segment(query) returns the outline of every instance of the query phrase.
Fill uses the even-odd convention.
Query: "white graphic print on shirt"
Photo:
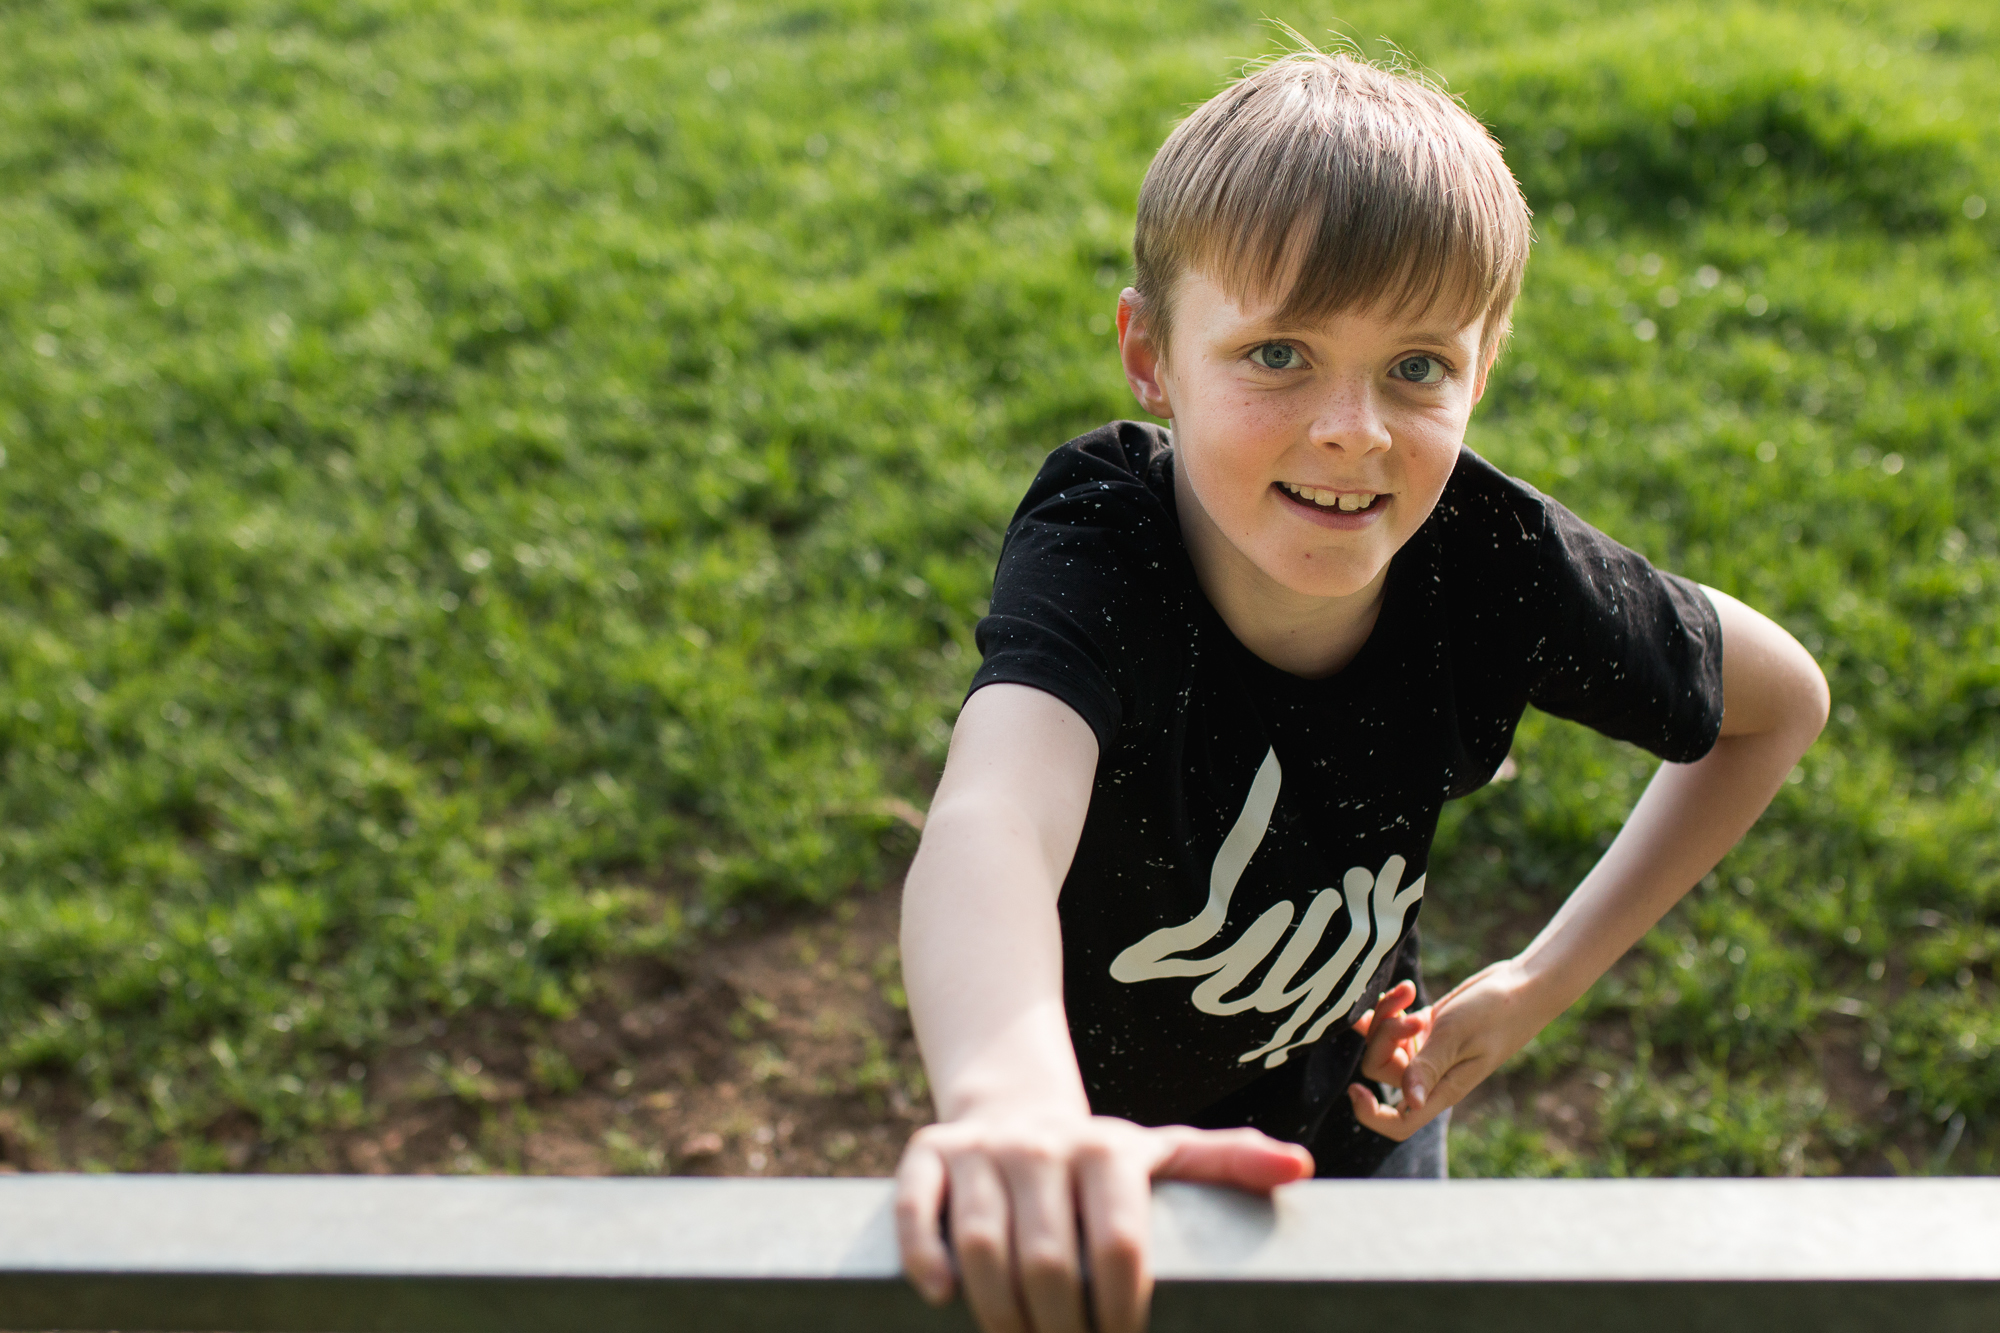
[[[1289,899],[1269,907],[1228,946],[1203,958],[1177,956],[1208,943],[1222,930],[1235,887],[1268,829],[1281,784],[1281,769],[1273,748],[1268,753],[1253,780],[1241,813],[1213,859],[1207,904],[1198,915],[1184,924],[1159,929],[1121,952],[1111,963],[1110,976],[1123,984],[1177,977],[1207,977],[1190,996],[1195,1009],[1206,1014],[1274,1013],[1291,1006],[1291,1014],[1266,1043],[1237,1057],[1242,1063],[1262,1058],[1266,1069],[1285,1064],[1291,1050],[1317,1041],[1327,1028],[1350,1011],[1388,953],[1399,941],[1407,911],[1422,897],[1425,876],[1397,891],[1407,861],[1398,854],[1389,857],[1378,874],[1356,865],[1344,874],[1341,890],[1323,889],[1314,895],[1291,938],[1254,991],[1229,998],[1264,962],[1291,926],[1297,909]],[[1316,951],[1336,913],[1345,905],[1348,932],[1334,954],[1306,980],[1293,987],[1295,974]],[[1330,1009],[1320,1010],[1351,968],[1351,980]]]

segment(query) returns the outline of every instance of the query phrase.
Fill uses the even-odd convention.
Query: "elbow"
[[[1831,698],[1828,683],[1821,669],[1814,663],[1811,670],[1810,712],[1812,733],[1816,738],[1824,728],[1830,715]]]
[[[1801,753],[1823,732],[1830,715],[1831,703],[1830,689],[1823,671],[1801,645],[1797,654],[1799,660],[1794,669],[1795,680],[1791,691],[1793,724],[1799,736]]]
[[[1801,755],[1822,732],[1830,715],[1831,697],[1826,677],[1808,650],[1780,625],[1723,593],[1705,588],[1716,608],[1724,636],[1723,672],[1726,701],[1722,731],[1724,735],[1763,735]]]
[[[1771,744],[1789,753],[1788,763],[1804,753],[1822,732],[1830,717],[1832,695],[1824,673],[1809,652],[1783,630],[1735,683],[1741,688],[1741,709],[1733,701],[1725,709],[1724,734],[1765,735]]]

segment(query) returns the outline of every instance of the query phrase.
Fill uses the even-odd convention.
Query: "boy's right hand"
[[[961,1278],[968,1303],[984,1333],[1139,1333],[1145,1326],[1152,1285],[1149,1257],[1151,1181],[1173,1179],[1226,1185],[1262,1193],[1313,1173],[1308,1150],[1247,1129],[1146,1128],[1121,1119],[1020,1113],[975,1114],[927,1127],[913,1136],[902,1158],[897,1179],[896,1216],[905,1271],[921,1295],[935,1305],[947,1302]],[[1089,1292],[1096,1322],[1085,1316],[1082,1253],[1088,1254]],[[947,1214],[956,1270],[940,1229]]]

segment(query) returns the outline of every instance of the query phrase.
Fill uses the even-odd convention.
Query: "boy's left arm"
[[[1824,677],[1808,653],[1783,628],[1725,593],[1705,588],[1721,624],[1724,709],[1720,735],[1710,753],[1690,764],[1663,763],[1613,843],[1544,929],[1521,953],[1470,976],[1427,1010],[1406,1013],[1415,989],[1401,982],[1358,1027],[1369,1037],[1363,1074],[1403,1089],[1400,1106],[1384,1106],[1364,1083],[1348,1089],[1360,1122],[1391,1138],[1402,1139],[1458,1101],[1579,997],[1729,851],[1757,819],[1825,723],[1830,699]]]

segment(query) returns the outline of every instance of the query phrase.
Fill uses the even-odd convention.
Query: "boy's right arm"
[[[940,1120],[912,1137],[898,1172],[897,1219],[906,1272],[925,1298],[941,1303],[952,1295],[955,1273],[939,1227],[946,1216],[967,1301],[987,1333],[1082,1333],[1086,1328],[1078,1250],[1087,1250],[1097,1330],[1134,1333],[1143,1327],[1152,1283],[1146,1255],[1152,1178],[1201,1180],[1263,1191],[1312,1173],[1310,1154],[1250,1130],[1154,1129],[1091,1114],[1065,1020],[1057,897],[1079,840],[1096,770],[1097,742],[1087,723],[1058,698],[1026,686],[996,683],[974,693],[963,708],[904,894],[902,944],[905,986]]]

